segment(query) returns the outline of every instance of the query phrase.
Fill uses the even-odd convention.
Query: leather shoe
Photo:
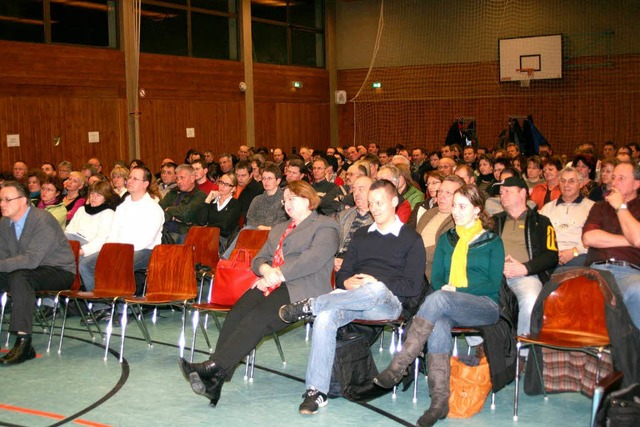
[[[189,363],[184,358],[180,358],[179,365],[184,378],[190,383],[192,389],[196,394],[204,396],[210,400],[210,406],[215,407],[220,399],[222,387],[224,383],[226,375],[221,368],[212,361],[207,361],[200,363]]]
[[[0,364],[5,365],[15,365],[32,359],[36,357],[36,352],[32,345],[32,340],[30,335],[18,335],[14,346],[7,355],[0,359]]]

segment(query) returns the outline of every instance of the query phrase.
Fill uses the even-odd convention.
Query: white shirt
[[[146,193],[143,198],[137,201],[133,201],[131,196],[126,197],[122,204],[117,207],[112,225],[112,228],[106,242],[127,243],[134,245],[134,251],[138,251],[144,249],[152,249],[157,245],[161,243],[162,229],[164,221],[164,212],[157,202]]]
[[[114,210],[110,209],[106,209],[96,214],[92,215],[87,213],[84,205],[77,210],[65,231],[68,233],[74,233],[84,238],[89,242],[81,246],[85,256],[99,252],[102,246],[105,242],[110,232],[115,214]]]
[[[589,213],[595,202],[580,195],[573,203],[565,203],[561,197],[544,205],[540,212],[543,215],[549,218],[555,230],[559,250],[565,250],[575,247],[580,254],[585,254],[587,250],[582,243],[582,230]]]
[[[398,216],[396,214],[395,220],[391,227],[385,231],[380,230],[376,222],[373,223],[369,226],[368,231],[370,233],[376,231],[383,235],[392,234],[397,237],[399,236],[401,229],[404,224],[400,221]]]

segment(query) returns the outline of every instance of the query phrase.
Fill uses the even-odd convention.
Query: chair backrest
[[[597,280],[582,275],[564,280],[544,301],[542,331],[550,330],[571,332],[577,334],[605,337],[609,336],[606,324],[605,313],[605,301],[603,293]]]
[[[185,246],[193,245],[195,249],[194,255],[195,263],[215,268],[219,260],[219,255],[218,251],[219,247],[220,231],[219,227],[199,226],[192,226],[188,232],[185,241]]]
[[[95,273],[95,290],[103,294],[114,295],[134,295],[136,288],[134,273],[134,247],[132,244],[116,243],[105,243],[101,249],[96,262]]]
[[[79,252],[81,248],[80,242],[76,240],[68,240],[69,243],[74,255],[76,266],[76,273],[75,278],[70,290],[74,292],[80,290],[81,284],[81,278],[79,272]]]
[[[162,244],[154,247],[150,259],[147,271],[147,282],[145,296],[150,297],[156,295],[165,295],[175,297],[176,300],[189,299],[195,298],[197,294],[197,289],[195,275],[194,249],[191,245]]]
[[[259,251],[266,242],[269,234],[269,230],[264,230],[242,229],[239,233],[235,248],[238,249],[253,249]]]

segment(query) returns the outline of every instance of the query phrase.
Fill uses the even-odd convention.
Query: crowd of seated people
[[[515,143],[488,152],[480,147],[445,146],[433,153],[419,147],[410,151],[400,147],[382,150],[376,145],[327,148],[326,152],[301,146],[298,154],[239,147],[237,155],[224,153],[215,158],[212,151],[189,150],[182,165],[165,158],[155,177],[139,158],[128,165],[116,164],[107,178],[97,157],[90,159],[78,173],[69,162],[47,163],[31,173],[24,162],[15,162],[12,176],[4,177],[27,185],[32,206],[51,212],[69,237],[82,240],[80,269],[85,289],[92,290],[96,257],[103,243],[111,241],[135,244],[136,268],[144,269],[154,246],[160,243],[182,243],[191,225],[220,227],[220,252],[229,254],[238,231],[244,227],[271,231],[268,249],[263,249],[253,269],[263,278],[255,292],[285,284],[263,315],[274,321],[233,352],[225,346],[245,338],[234,327],[223,332],[210,363],[181,366],[194,391],[217,404],[222,384],[236,365],[265,333],[283,328],[288,321],[346,307],[353,302],[320,298],[330,287],[299,293],[291,290],[313,277],[297,276],[297,261],[287,260],[289,238],[286,225],[302,225],[310,213],[333,226],[318,228],[317,233],[331,233],[332,267],[339,275],[338,287],[348,290],[380,283],[378,291],[388,292],[400,302],[415,294],[405,295],[369,266],[358,267],[363,260],[349,259],[361,245],[357,229],[379,230],[384,224],[396,238],[409,229],[420,244],[420,271],[437,291],[426,299],[418,312],[408,356],[400,356],[377,380],[386,387],[395,384],[416,352],[426,345],[431,349],[429,363],[439,383],[449,376],[443,361],[451,346],[433,332],[436,324],[447,324],[441,334],[448,336],[450,327],[496,322],[496,290],[503,278],[517,298],[519,309],[517,334],[529,333],[531,312],[541,289],[555,270],[586,266],[610,271],[615,276],[635,328],[640,326],[640,170],[637,150],[607,142],[599,157],[592,144],[583,144],[569,157],[554,156],[548,143],[540,146],[537,154],[525,157]],[[325,371],[310,369],[301,413],[314,413],[326,403]],[[446,389],[435,390],[431,409],[418,425],[431,425],[446,415]],[[456,289],[461,303],[483,308],[480,317],[454,316],[443,309]],[[384,181],[384,200],[375,201],[368,187]],[[373,202],[390,207],[388,222],[376,217],[385,213],[372,210]],[[318,277],[326,276],[326,259],[314,260]],[[245,322],[247,307],[232,316],[238,325]],[[384,268],[400,268],[388,256]],[[282,305],[287,306],[279,319],[275,309]],[[327,363],[326,354],[313,359]],[[395,308],[382,317],[394,317]],[[301,244],[312,245],[308,235]],[[438,388],[430,379],[429,388]]]

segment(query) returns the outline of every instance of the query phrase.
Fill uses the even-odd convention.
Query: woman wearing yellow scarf
[[[484,210],[485,198],[475,185],[466,185],[456,191],[453,200],[452,215],[456,226],[441,236],[437,243],[433,263],[431,284],[435,291],[426,298],[413,319],[401,352],[397,354],[387,369],[378,375],[373,381],[381,387],[390,388],[401,380],[407,368],[423,350],[426,342],[428,346],[428,381],[431,398],[431,406],[417,422],[417,426],[430,426],[447,417],[448,411],[451,341],[451,328],[461,326],[481,326],[496,323],[499,318],[498,295],[502,279],[504,259],[504,248],[501,238],[491,231],[491,219]]]

